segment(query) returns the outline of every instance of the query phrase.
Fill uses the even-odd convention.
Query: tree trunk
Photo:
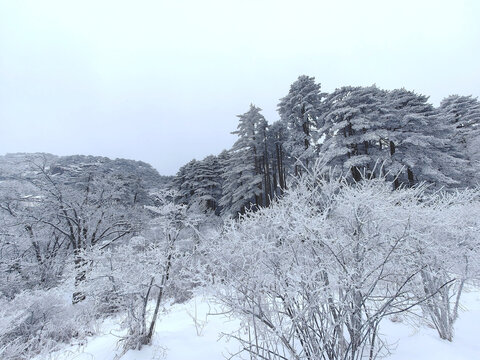
[[[284,194],[283,193],[286,187],[285,186],[285,181],[283,167],[283,153],[281,147],[281,145],[277,143],[276,145],[277,161],[278,180],[280,188],[280,194]]]
[[[86,296],[84,292],[78,290],[78,287],[84,282],[86,277],[86,273],[85,266],[86,262],[81,253],[81,249],[74,249],[74,260],[75,276],[75,280],[74,284],[77,291],[74,292],[72,296],[72,304],[76,304],[84,300]]]
[[[268,206],[270,205],[270,201],[272,197],[272,187],[271,182],[270,173],[267,150],[265,148],[263,160],[264,170],[263,169],[265,182],[264,193],[265,197],[264,202],[264,206]]]
[[[359,167],[354,166],[351,168],[351,172],[353,177],[356,182],[359,182],[362,178],[362,176],[358,168]]]
[[[410,188],[411,187],[415,186],[413,185],[415,184],[413,171],[409,168],[407,168],[407,174]]]
[[[164,289],[166,285],[169,278],[170,268],[171,268],[173,252],[174,240],[173,241],[169,239],[171,243],[166,263],[165,272],[162,277],[159,292],[157,296],[155,309],[150,325],[148,332],[143,339],[143,344],[146,345],[150,344],[153,334],[160,306],[163,296]]]

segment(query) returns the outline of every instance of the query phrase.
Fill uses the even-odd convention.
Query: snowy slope
[[[478,334],[480,327],[480,291],[478,290],[462,294],[462,300],[463,310],[460,314],[459,318],[455,324],[455,333],[453,343],[440,339],[435,329],[431,329],[425,326],[416,329],[401,323],[386,322],[382,327],[382,332],[387,335],[388,341],[392,344],[397,342],[397,348],[392,350],[392,355],[388,357],[388,360],[470,360],[475,360],[480,359],[480,344]]]
[[[239,324],[238,320],[232,319],[225,315],[208,315],[223,311],[202,296],[198,296],[184,304],[179,304],[169,307],[166,313],[160,315],[160,320],[157,324],[152,346],[143,347],[140,351],[131,350],[121,357],[122,360],[151,360],[155,359],[184,360],[195,359],[222,360],[231,352],[235,352],[238,348],[237,344],[222,337],[221,333],[235,330]],[[71,346],[60,351],[47,355],[37,357],[36,360],[113,360],[122,352],[117,344],[123,332],[118,329],[113,320],[109,320],[102,324],[101,334],[89,339],[88,343],[84,345]]]
[[[179,360],[221,360],[238,350],[238,344],[223,337],[219,339],[219,334],[237,329],[239,322],[224,315],[206,315],[222,311],[202,296],[198,296],[185,304],[178,304],[170,307],[167,313],[162,316],[151,346],[144,347],[141,351],[129,351],[120,359],[125,360],[151,360],[156,359]],[[452,343],[440,339],[435,330],[424,326],[414,326],[400,322],[385,321],[380,329],[387,337],[387,342],[393,346],[392,353],[386,359],[391,360],[471,360],[480,359],[480,343],[477,338],[480,327],[480,290],[463,294],[463,310],[457,322],[455,338]],[[117,347],[118,335],[122,333],[117,330],[112,319],[102,325],[103,334],[92,338],[83,346],[71,346],[61,351],[39,357],[35,360],[114,360],[121,352]],[[193,318],[197,318],[197,326],[195,326]]]

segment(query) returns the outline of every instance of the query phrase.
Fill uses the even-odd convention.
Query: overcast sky
[[[247,111],[250,103],[260,106],[269,122],[277,120],[276,106],[280,98],[287,94],[291,83],[301,74],[314,76],[326,92],[344,85],[376,85],[388,89],[403,87],[428,95],[435,105],[448,94],[480,95],[480,1],[421,1],[367,1],[196,0],[146,1],[0,0],[0,154],[11,152],[48,152],[60,155],[86,154],[128,158],[149,162],[163,174],[174,174],[180,166],[193,158],[199,159],[230,147],[236,139],[230,134],[237,126],[236,115]]]

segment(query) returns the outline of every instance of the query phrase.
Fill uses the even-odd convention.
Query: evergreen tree
[[[221,169],[219,159],[215,156],[211,155],[200,161],[193,160],[180,168],[172,183],[173,187],[177,192],[176,202],[185,205],[189,208],[195,206],[202,210],[208,210],[217,211],[222,191],[222,180],[221,176],[223,169]]]
[[[329,95],[324,102],[324,113],[321,118],[323,139],[320,150],[327,164],[341,170],[345,174],[350,172],[352,178],[357,181],[364,176],[375,176],[373,168],[382,169],[384,175],[393,180],[395,189],[402,185],[411,186],[423,181],[435,184],[437,187],[458,185],[461,174],[462,161],[452,146],[450,139],[451,129],[443,124],[433,106],[428,103],[428,97],[403,89],[388,92],[371,85],[371,87],[342,87]]]
[[[264,206],[267,198],[265,188],[265,163],[264,158],[266,151],[266,141],[265,137],[267,125],[265,118],[260,113],[261,109],[251,104],[249,111],[239,116],[239,123],[236,131],[231,132],[239,137],[229,152],[229,157],[224,175],[223,191],[223,195],[220,203],[222,207],[222,213],[226,214],[235,215],[238,213],[242,213],[252,204],[256,206]]]
[[[300,175],[302,164],[307,167],[312,164],[315,156],[315,145],[318,138],[317,127],[317,123],[321,108],[321,101],[323,95],[320,90],[320,84],[315,84],[315,78],[302,75],[291,85],[289,92],[285,97],[281,99],[278,105],[278,111],[283,122],[287,125],[288,131],[288,136],[285,147],[291,157],[295,160],[294,169],[295,175]]]
[[[193,202],[203,209],[215,211],[218,207],[218,203],[221,197],[222,191],[222,184],[221,175],[219,167],[219,162],[217,156],[210,155],[198,163],[198,165],[194,175],[193,175],[196,186]]]
[[[172,187],[176,190],[177,195],[175,201],[179,204],[187,205],[188,206],[192,204],[192,198],[195,192],[196,183],[195,182],[195,173],[197,169],[197,160],[194,159],[189,162],[181,167],[177,173],[172,183]]]
[[[451,139],[453,145],[459,156],[466,160],[467,164],[466,172],[462,180],[462,184],[468,186],[474,186],[478,185],[479,179],[478,175],[480,171],[480,103],[477,98],[470,96],[452,95],[443,99],[438,110],[442,122],[449,127],[453,134]]]
[[[384,160],[386,153],[384,147],[385,139],[387,135],[383,125],[384,115],[387,110],[384,108],[385,100],[385,92],[374,86],[369,87],[343,87],[335,91],[326,98],[324,106],[325,112],[322,117],[322,126],[323,141],[320,147],[320,151],[326,164],[339,170],[345,174],[350,174],[356,182],[364,176],[372,176],[376,166]]]
[[[448,126],[443,125],[434,107],[428,102],[428,97],[403,89],[399,89],[388,92],[388,106],[390,110],[385,123],[388,134],[390,157],[390,161],[387,167],[391,174],[400,174],[396,182],[396,186],[403,184],[411,186],[423,181],[433,184],[438,187],[444,186],[449,187],[458,185],[461,174],[461,169],[464,164],[452,150],[450,138],[452,134]]]

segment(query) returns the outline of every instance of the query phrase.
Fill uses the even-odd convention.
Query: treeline
[[[442,100],[440,106],[436,107],[429,103],[427,96],[403,89],[385,90],[375,86],[363,87],[346,86],[325,94],[314,78],[302,75],[292,84],[287,95],[281,99],[278,105],[279,120],[269,124],[257,106],[251,105],[247,112],[238,116],[239,120],[237,130],[232,133],[239,136],[232,148],[216,156],[211,155],[200,161],[193,160],[181,167],[172,185],[179,193],[177,201],[182,204],[197,207],[227,216],[235,216],[247,209],[268,206],[272,199],[283,194],[295,179],[309,171],[317,160],[322,162],[328,170],[345,175],[351,181],[381,176],[392,182],[394,188],[414,186],[422,182],[430,183],[432,189],[442,188],[447,189],[473,187],[477,184],[480,167],[480,102],[471,96],[452,95]]]

